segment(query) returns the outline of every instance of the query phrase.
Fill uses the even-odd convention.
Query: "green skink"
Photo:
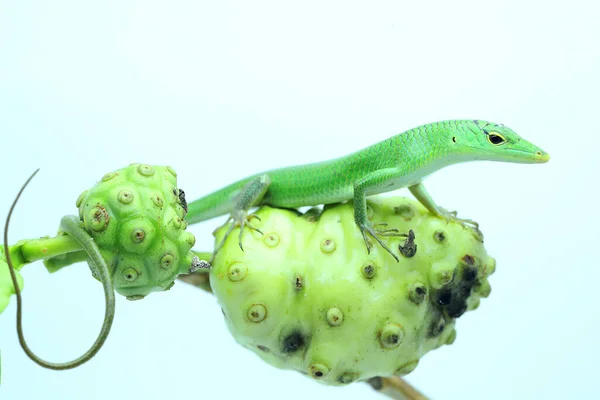
[[[264,205],[287,208],[335,203],[352,199],[354,203],[354,219],[362,234],[369,253],[372,246],[369,235],[374,239],[397,260],[400,259],[381,241],[380,236],[407,236],[396,229],[389,229],[384,225],[373,225],[368,221],[365,197],[406,187],[428,210],[439,217],[478,227],[473,221],[462,219],[436,205],[422,184],[423,178],[444,167],[458,163],[477,160],[483,160],[518,163],[543,163],[549,161],[549,154],[522,138],[509,128],[503,125],[480,120],[450,120],[423,125],[399,134],[367,148],[343,157],[322,162],[276,169],[248,177],[190,203],[186,218],[189,223],[195,223],[230,213],[229,221],[234,221],[221,243],[215,250],[215,255],[234,228],[240,226],[239,244],[242,248],[242,234],[245,227],[259,231],[251,222],[253,215],[248,215],[248,211],[253,207]]]

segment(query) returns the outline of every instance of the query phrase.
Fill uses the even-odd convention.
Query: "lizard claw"
[[[379,236],[388,237],[405,237],[408,235],[404,234],[398,233],[398,229],[381,229],[375,227],[383,227],[387,226],[387,223],[381,223],[373,225],[367,223],[359,225],[359,227],[366,245],[368,253],[369,255],[372,247],[372,243],[367,234],[371,236],[399,263],[399,257],[394,254],[383,242]]]
[[[211,263],[213,262],[217,252],[223,247],[226,241],[232,232],[236,227],[240,228],[238,239],[238,243],[241,250],[244,251],[242,240],[243,235],[245,227],[264,235],[262,231],[251,224],[250,220],[257,219],[258,221],[262,221],[259,216],[255,214],[247,215],[246,211],[241,210],[237,211],[234,211],[223,225],[216,230],[220,229],[226,225],[231,221],[233,221],[229,226],[229,227],[223,238],[215,250],[211,259]]]
[[[255,218],[261,221],[259,217],[254,214],[253,214],[243,219],[239,224],[240,227],[238,243],[241,250],[244,251],[242,243],[242,238],[244,230],[246,226],[252,230],[264,235],[264,233],[249,222],[250,220]]]
[[[381,229],[378,227],[384,227],[388,226],[388,223],[383,222],[381,223],[377,223],[373,225],[372,226],[374,231],[380,236],[386,236],[401,237],[405,237],[409,236],[407,234],[399,233],[399,230],[395,228],[389,229]]]
[[[473,234],[478,241],[483,241],[483,234],[479,229],[479,225],[477,222],[470,219],[463,219],[457,217],[457,212],[455,211],[450,212],[440,207],[442,213],[440,216],[448,222],[453,222],[457,223],[466,229],[470,229]]]
[[[251,221],[252,219],[256,219],[261,222],[262,222],[262,220],[259,216],[255,214],[252,214],[248,216],[246,220],[247,220],[247,222]]]

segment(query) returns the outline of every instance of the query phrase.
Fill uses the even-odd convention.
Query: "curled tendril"
[[[74,216],[64,216],[61,221],[61,229],[79,243],[88,256],[88,262],[95,266],[103,286],[105,298],[105,316],[101,330],[96,340],[86,353],[74,360],[63,363],[51,363],[36,356],[27,344],[23,334],[22,319],[22,298],[14,267],[11,260],[8,244],[8,228],[13,211],[23,191],[39,170],[38,168],[22,186],[11,207],[4,228],[4,250],[14,288],[17,301],[17,329],[20,345],[29,358],[42,367],[55,370],[63,370],[75,368],[90,360],[100,349],[108,336],[114,319],[115,303],[114,287],[109,273],[108,267],[92,237],[87,233],[79,223],[78,218]]]

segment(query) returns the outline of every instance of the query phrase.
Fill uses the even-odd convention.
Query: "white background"
[[[342,156],[417,125],[442,119],[479,118],[504,123],[551,154],[550,164],[520,165],[478,162],[449,167],[425,181],[437,202],[481,223],[489,253],[497,259],[497,273],[491,277],[492,294],[477,311],[465,315],[457,322],[457,342],[426,355],[408,380],[434,399],[586,399],[598,396],[600,313],[597,306],[600,277],[598,200],[600,131],[600,14],[595,1],[374,1],[370,2],[202,1],[20,1],[0,1],[0,210],[4,215],[22,182],[37,166],[42,168],[16,210],[10,233],[11,242],[55,233],[62,215],[76,213],[75,201],[81,191],[92,186],[105,173],[135,162],[174,166],[190,200],[256,171]],[[276,370],[233,341],[225,326],[215,298],[180,282],[170,292],[155,294],[138,303],[119,298],[113,332],[97,357],[79,369],[54,373],[29,362],[17,344],[14,325],[14,300],[0,319],[0,343],[3,367],[0,399],[209,399],[218,398],[305,399],[382,399],[364,383],[342,388],[324,387],[297,373]],[[63,361],[79,356],[95,340],[103,313],[102,289],[83,264],[50,276],[38,262],[24,269],[25,329],[32,348],[48,360]],[[190,228],[198,237],[196,249],[212,248],[211,232],[222,220],[212,220]]]

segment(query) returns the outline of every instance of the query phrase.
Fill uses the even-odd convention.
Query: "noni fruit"
[[[195,242],[194,234],[186,231],[187,224],[184,219],[187,209],[183,191],[177,188],[176,172],[170,167],[154,166],[143,164],[133,164],[128,167],[106,174],[93,188],[82,193],[76,203],[83,226],[97,244],[110,269],[116,291],[132,300],[139,299],[152,292],[170,289],[179,273],[188,272],[193,262],[194,256],[191,249]],[[97,271],[92,270],[92,274],[98,279]]]
[[[406,375],[415,369],[421,357],[429,351],[453,342],[456,336],[455,322],[464,312],[477,308],[481,297],[487,297],[491,290],[487,278],[495,270],[495,260],[486,253],[479,234],[464,226],[435,217],[416,201],[397,197],[369,199],[369,219],[372,224],[387,224],[386,229],[397,228],[409,237],[383,237],[384,242],[400,256],[400,263],[376,243],[368,255],[363,238],[354,221],[352,203],[339,204],[302,213],[267,207],[261,207],[252,223],[264,234],[247,229],[243,236],[243,252],[238,244],[238,227],[216,255],[210,275],[211,286],[222,308],[228,328],[238,342],[278,368],[296,370],[325,384],[342,385],[379,376]],[[216,230],[216,243],[220,243],[226,228]]]

